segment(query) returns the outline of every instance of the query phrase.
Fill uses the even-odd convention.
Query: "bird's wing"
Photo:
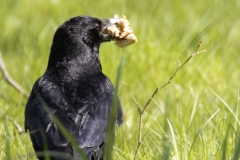
[[[25,112],[26,120],[25,124],[26,128],[33,132],[31,136],[35,145],[43,150],[45,142],[50,149],[56,149],[60,147],[65,147],[69,145],[69,141],[61,134],[57,126],[52,119],[52,115],[58,118],[66,129],[72,134],[78,143],[80,148],[85,149],[85,153],[89,151],[90,152],[103,143],[105,138],[105,130],[108,124],[109,115],[111,110],[112,96],[113,88],[111,82],[105,77],[82,84],[77,89],[77,93],[70,93],[69,89],[67,85],[63,88],[59,88],[59,87],[42,79],[38,80],[34,87],[31,95],[27,104]],[[120,108],[117,120],[119,124],[122,122],[122,114]],[[50,110],[51,114],[49,114],[45,111],[44,106]]]
[[[34,148],[39,151],[46,149],[46,146],[52,150],[58,149],[60,147],[65,147],[69,145],[69,140],[66,139],[60,132],[57,125],[54,123],[53,118],[54,117],[58,118],[63,125],[71,134],[75,132],[75,128],[72,123],[67,116],[68,112],[67,106],[56,106],[56,104],[60,102],[55,101],[55,104],[49,102],[49,99],[55,100],[55,97],[58,97],[58,99],[61,99],[60,94],[58,96],[58,89],[51,85],[45,85],[50,89],[48,94],[44,95],[39,85],[39,79],[35,84],[32,91],[26,106],[25,113],[25,129],[30,131],[30,136],[32,140]],[[53,95],[47,98],[44,97],[51,95]],[[46,110],[47,107],[47,112]]]
[[[77,96],[79,98],[76,100],[80,105],[80,109],[78,110],[78,114],[83,116],[79,129],[80,129],[80,133],[76,132],[76,138],[79,143],[81,149],[82,148],[88,148],[95,147],[101,145],[104,141],[106,135],[106,131],[105,131],[108,124],[112,103],[113,87],[111,83],[108,79],[108,78],[103,75],[102,75],[95,78],[90,78],[87,82],[87,88],[86,85],[79,85]]]

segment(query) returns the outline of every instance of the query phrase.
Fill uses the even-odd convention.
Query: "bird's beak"
[[[117,38],[107,33],[107,28],[110,26],[118,24],[120,21],[120,19],[118,18],[110,18],[108,19],[102,19],[101,22],[102,20],[102,24],[101,29],[102,27],[101,32],[101,33],[103,37],[103,41],[105,42],[113,40],[117,40],[115,39]]]

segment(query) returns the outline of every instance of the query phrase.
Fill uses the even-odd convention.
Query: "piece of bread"
[[[137,42],[137,39],[133,32],[132,27],[131,29],[130,24],[127,18],[123,15],[122,18],[119,18],[120,20],[119,23],[117,23],[114,25],[109,26],[107,29],[107,33],[113,36],[114,37],[116,37],[115,45],[117,45],[119,47],[125,47]],[[114,18],[118,18],[118,17],[119,16],[115,15]]]

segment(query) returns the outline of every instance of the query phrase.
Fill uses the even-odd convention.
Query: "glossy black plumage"
[[[30,131],[30,135],[34,148],[36,152],[46,150],[45,143],[50,151],[55,151],[67,154],[77,159],[81,159],[69,143],[69,140],[65,138],[60,132],[57,126],[51,119],[51,115],[47,114],[43,106],[46,105],[52,114],[57,117],[72,135],[89,159],[93,160],[102,159],[103,156],[104,142],[106,134],[105,130],[108,124],[114,88],[110,81],[102,72],[99,56],[99,50],[100,44],[108,39],[101,32],[106,25],[107,20],[100,20],[96,18],[81,16],[72,18],[61,25],[57,30],[54,36],[46,72],[36,81],[34,85],[26,106],[25,113],[25,129]],[[122,123],[122,111],[119,101],[119,110],[116,121],[120,126]],[[62,159],[52,157],[53,160]],[[45,159],[39,156],[38,159]]]

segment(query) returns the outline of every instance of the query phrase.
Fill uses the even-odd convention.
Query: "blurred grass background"
[[[123,56],[123,66],[119,89],[119,93],[124,113],[124,126],[116,128],[116,140],[114,148],[114,158],[118,160],[133,159],[137,145],[139,116],[136,105],[131,98],[135,97],[142,108],[157,86],[164,84],[170,77],[176,68],[178,59],[182,62],[194,52],[199,42],[203,42],[200,50],[208,48],[209,50],[191,60],[177,75],[169,86],[159,91],[148,108],[144,116],[143,127],[143,141],[138,158],[139,160],[156,159],[237,159],[240,151],[238,147],[239,133],[239,105],[240,97],[239,93],[240,65],[240,1],[236,0],[223,1],[213,0],[192,1],[188,0],[182,1],[174,0],[170,1],[158,0],[142,1],[144,0],[86,1],[74,0],[70,1],[54,0],[31,1],[27,0],[0,0],[0,48],[8,70],[11,76],[29,92],[35,80],[43,74],[46,68],[53,35],[57,27],[70,17],[81,15],[87,15],[100,18],[110,18],[115,14],[127,16],[138,39],[137,43],[123,49],[116,47],[113,42],[102,44],[100,51],[101,60],[104,73],[115,83],[117,68],[122,54]],[[35,159],[31,143],[28,134],[18,135],[13,123],[6,119],[6,115],[13,117],[22,127],[24,123],[24,111],[26,99],[6,83],[0,74],[0,107],[3,112],[0,116],[0,159]],[[171,123],[174,134],[169,131]],[[219,97],[212,92],[213,90]],[[169,121],[167,124],[166,117]]]

